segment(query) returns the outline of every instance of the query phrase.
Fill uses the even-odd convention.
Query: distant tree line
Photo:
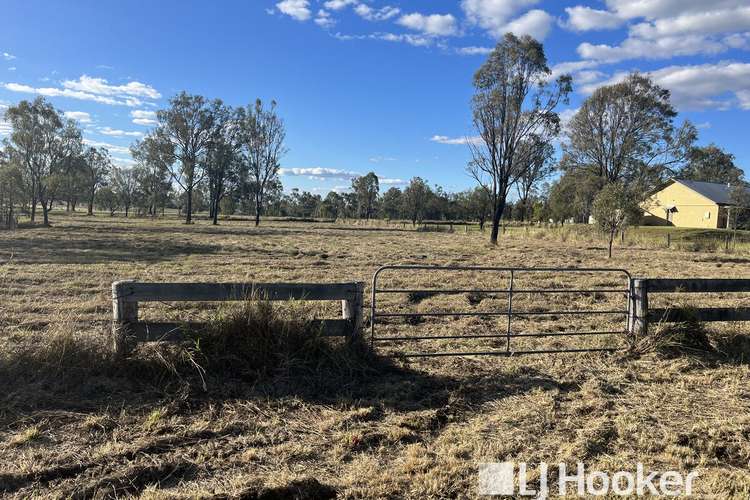
[[[618,83],[597,88],[583,103],[564,128],[555,109],[566,102],[573,88],[569,74],[549,82],[550,72],[542,44],[528,36],[518,37],[509,33],[497,45],[473,77],[474,95],[470,106],[477,137],[469,141],[470,160],[466,168],[478,187],[453,194],[416,176],[404,186],[385,189],[374,172],[352,178],[349,191],[321,195],[295,189],[285,193],[279,177],[280,163],[287,150],[285,146],[286,129],[275,102],[256,101],[244,107],[232,107],[222,102],[183,92],[170,99],[167,107],[156,113],[156,126],[142,139],[131,145],[133,167],[115,166],[107,149],[85,144],[79,126],[41,97],[9,107],[4,115],[11,128],[0,149],[0,226],[7,225],[18,211],[49,224],[49,212],[56,203],[71,212],[83,205],[90,216],[96,207],[109,213],[154,217],[175,208],[190,224],[196,212],[207,212],[214,225],[222,215],[242,214],[252,216],[258,225],[262,215],[331,218],[380,218],[404,220],[416,225],[426,220],[471,220],[490,224],[490,243],[497,243],[501,221],[588,222],[592,215],[611,239],[628,224],[638,223],[640,203],[671,177],[729,184],[736,207],[750,207],[747,183],[733,156],[716,145],[696,146],[697,130],[688,120],[676,125],[677,113],[670,101],[670,93],[644,75],[634,72]],[[730,221],[734,228],[750,225],[750,209],[732,211]],[[561,156],[557,161],[555,143],[560,144]]]

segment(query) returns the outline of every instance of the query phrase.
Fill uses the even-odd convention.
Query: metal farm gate
[[[611,351],[623,349],[631,304],[631,276],[626,270],[599,268],[548,268],[388,265],[377,269],[372,280],[371,313],[371,342],[381,348],[390,349],[395,356],[414,357],[477,355],[503,355]]]

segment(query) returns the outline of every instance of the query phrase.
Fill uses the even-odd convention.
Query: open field
[[[750,491],[750,329],[747,325],[711,327],[710,344],[666,352],[643,340],[633,352],[396,360],[380,347],[375,356],[347,357],[341,345],[317,366],[288,366],[256,378],[229,376],[207,369],[204,386],[197,370],[172,369],[171,358],[156,349],[141,349],[123,362],[109,357],[105,335],[111,316],[111,282],[128,278],[146,281],[368,282],[379,265],[391,263],[537,267],[610,267],[627,269],[635,277],[750,277],[750,255],[654,248],[630,240],[608,260],[602,242],[583,235],[512,231],[493,249],[479,232],[418,232],[397,227],[273,221],[255,229],[249,221],[224,221],[216,228],[203,221],[189,227],[173,221],[53,215],[53,227],[0,232],[0,381],[6,389],[0,397],[0,490],[9,496],[101,497],[306,498],[344,497],[475,498],[479,462],[505,461],[585,463],[591,470],[634,470],[638,461],[651,470],[699,471],[695,492],[705,496],[748,498]],[[383,331],[437,334],[504,330],[504,321],[471,317],[384,326]],[[432,297],[391,296],[382,304],[387,310],[503,307],[504,300],[490,296],[476,304],[463,295]],[[506,286],[502,277],[467,273],[448,276],[422,274],[407,282],[400,274],[389,282],[394,285]],[[591,294],[578,297],[525,297],[518,307],[617,308],[619,297]],[[217,306],[155,303],[143,307],[142,317],[176,320],[213,317]],[[497,339],[434,341],[431,349],[497,348]],[[577,326],[552,318],[520,328],[610,327],[599,319],[585,318]],[[700,297],[701,304],[748,305],[747,295]],[[615,336],[578,340],[580,346],[624,345],[624,339]],[[654,304],[692,305],[697,298],[658,296]],[[314,314],[338,314],[338,304],[309,306]],[[562,346],[560,338],[534,340],[538,348]],[[583,277],[580,285],[591,285],[600,277]],[[553,276],[540,278],[551,287]]]

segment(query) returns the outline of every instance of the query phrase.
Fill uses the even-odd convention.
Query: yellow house
[[[642,205],[644,212],[644,225],[668,225],[677,227],[696,228],[726,228],[728,224],[728,211],[731,206],[731,186],[724,184],[674,179],[672,179],[653,194]]]

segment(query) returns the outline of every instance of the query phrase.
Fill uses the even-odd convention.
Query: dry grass
[[[750,493],[750,375],[747,325],[707,330],[702,350],[684,344],[695,339],[690,325],[643,340],[632,353],[390,360],[382,354],[415,345],[377,347],[377,358],[354,358],[341,346],[310,336],[281,357],[241,363],[260,347],[228,333],[242,330],[249,311],[204,304],[149,304],[141,310],[144,318],[178,321],[221,317],[219,342],[189,352],[205,373],[177,363],[168,349],[146,345],[125,361],[112,360],[104,337],[111,311],[110,282],[120,279],[187,281],[368,281],[379,264],[401,263],[514,266],[600,266],[628,268],[635,277],[732,277],[748,275],[747,261],[737,256],[624,246],[608,261],[599,243],[514,233],[492,249],[477,232],[418,232],[392,225],[314,224],[280,221],[255,229],[247,221],[226,221],[216,228],[200,223],[188,227],[175,222],[56,216],[54,228],[0,233],[0,381],[7,390],[0,396],[0,490],[13,497],[270,498],[382,497],[434,498],[475,496],[480,461],[585,462],[588,468],[604,470],[633,469],[637,461],[654,470],[699,470],[696,488],[701,495],[746,498]],[[383,310],[492,310],[504,303],[504,296],[459,294],[411,297],[395,294],[382,301]],[[379,326],[378,335],[390,332],[432,335],[504,330],[504,322],[481,316]],[[507,275],[384,275],[388,285],[505,286]],[[606,308],[620,304],[617,295],[590,294],[577,297],[519,297],[518,307]],[[600,318],[518,322],[519,329],[608,327]],[[500,348],[496,339],[430,341],[422,349]],[[338,304],[305,305],[305,314],[323,317],[338,314]],[[747,306],[747,296],[714,294],[706,302]],[[535,279],[520,277],[517,286],[560,286],[555,275]],[[695,305],[679,297],[654,296],[654,307]],[[583,276],[579,285],[615,285],[617,277]],[[566,346],[567,339],[547,338],[526,341],[533,347]],[[575,340],[585,346],[608,345],[622,340],[606,337]],[[320,355],[307,358],[297,353],[312,341]],[[300,319],[299,310],[281,308],[280,318]],[[222,363],[220,354],[237,354]]]

